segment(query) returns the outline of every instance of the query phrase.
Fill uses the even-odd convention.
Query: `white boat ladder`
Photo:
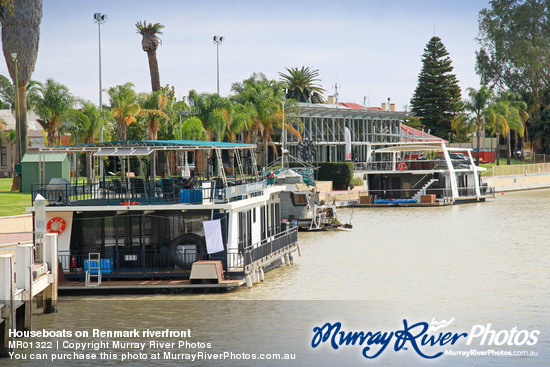
[[[101,281],[102,277],[101,272],[101,258],[100,253],[89,253],[88,258],[88,268],[86,271],[85,286],[97,286],[101,285]],[[92,282],[92,277],[96,277],[96,282]]]

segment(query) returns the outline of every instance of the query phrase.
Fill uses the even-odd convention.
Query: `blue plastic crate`
[[[179,192],[179,202],[186,203],[190,203],[191,201],[191,189],[180,189]]]
[[[113,271],[113,260],[111,259],[100,259],[100,268],[102,273],[112,273]],[[86,259],[85,261],[84,259],[84,271],[88,271],[89,267],[90,268],[89,264],[90,262],[93,268],[97,268],[97,260],[91,260]],[[97,274],[97,270],[95,269],[91,269],[90,272],[92,274]]]
[[[191,195],[192,199],[191,202],[194,203],[202,203],[203,197],[203,195],[202,190],[198,190],[194,189],[196,190],[190,190],[192,191]]]

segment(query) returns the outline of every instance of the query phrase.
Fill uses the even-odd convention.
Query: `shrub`
[[[314,164],[319,167],[317,177],[318,180],[323,181],[333,181],[333,188],[337,190],[344,190],[350,187],[351,181],[353,177],[354,165],[352,162],[320,162]]]
[[[363,186],[363,180],[361,178],[357,177],[352,177],[349,188],[353,188],[357,186]]]

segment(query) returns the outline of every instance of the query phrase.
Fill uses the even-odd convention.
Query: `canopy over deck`
[[[392,145],[389,142],[386,147],[375,150],[374,153],[385,153],[402,152],[425,151],[457,151],[461,152],[468,151],[472,151],[472,149],[464,148],[458,148],[446,147],[445,142],[439,142],[429,143],[425,142],[420,144],[418,143],[408,143],[403,142]]]
[[[197,141],[189,140],[146,140],[144,141],[117,141],[97,143],[78,144],[74,145],[41,148],[42,151],[63,152],[94,152],[96,156],[114,155],[119,156],[131,156],[148,155],[155,150],[185,150],[189,151],[196,150],[210,150],[214,149],[225,150],[235,150],[254,149],[257,147],[253,144],[248,144],[225,142]],[[105,152],[105,154],[99,152],[101,151]]]

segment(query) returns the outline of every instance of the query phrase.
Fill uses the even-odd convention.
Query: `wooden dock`
[[[59,284],[58,288],[59,294],[113,294],[113,291],[127,293],[181,293],[197,291],[207,291],[220,292],[232,290],[246,283],[243,279],[223,280],[216,283],[190,283],[189,280],[117,280],[107,281],[103,280],[99,286],[94,286],[86,285],[84,281],[66,281]]]

